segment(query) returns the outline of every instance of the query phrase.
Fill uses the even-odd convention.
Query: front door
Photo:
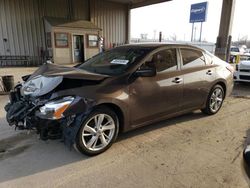
[[[154,121],[163,117],[169,114],[175,113],[180,110],[180,102],[182,98],[183,82],[183,78],[180,72],[177,60],[177,53],[176,49],[165,49],[157,52],[150,57],[142,66],[148,66],[146,67],[154,66],[157,71],[157,75],[153,77],[140,77],[135,80],[130,86],[130,109],[131,125],[135,127],[147,122]]]
[[[73,62],[76,63],[80,62],[84,62],[85,58],[84,57],[84,44],[83,35],[73,35]]]

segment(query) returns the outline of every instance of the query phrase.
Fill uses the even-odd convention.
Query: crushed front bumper
[[[10,126],[14,125],[16,129],[21,130],[27,129],[30,130],[36,130],[42,140],[53,139],[62,139],[66,145],[71,146],[75,143],[75,139],[79,129],[81,126],[82,122],[86,116],[89,112],[92,106],[88,101],[84,100],[79,97],[76,98],[72,104],[71,108],[65,112],[65,116],[63,118],[55,120],[47,119],[41,116],[39,112],[39,108],[45,104],[49,100],[41,99],[37,99],[26,97],[20,96],[20,89],[16,88],[10,94],[10,102],[5,106],[6,114],[6,118]]]

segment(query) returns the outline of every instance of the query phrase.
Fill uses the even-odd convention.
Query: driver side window
[[[177,60],[176,49],[166,49],[155,53],[156,54],[153,54],[145,64],[145,66],[150,67],[155,67],[157,71],[157,72],[172,71],[177,70]]]

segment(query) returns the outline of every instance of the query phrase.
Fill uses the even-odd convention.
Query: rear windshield
[[[124,46],[122,47],[118,47],[108,51],[100,53],[79,66],[78,67],[78,68],[92,72],[100,74],[113,75],[118,75],[124,72],[130,67],[137,63],[142,59],[150,52],[155,48],[149,47],[134,47]]]

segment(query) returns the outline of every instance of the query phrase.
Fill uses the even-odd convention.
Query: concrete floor
[[[45,142],[38,139],[36,134],[23,132],[14,131],[13,127],[9,127],[5,121],[3,107],[7,100],[7,96],[0,96],[0,187],[101,187],[142,187],[197,188],[243,188],[248,187],[242,168],[242,151],[247,132],[250,127],[250,98],[250,85],[246,84],[236,84],[232,97],[227,98],[220,112],[213,116],[206,116],[199,112],[199,111],[168,120],[142,128],[120,135],[116,143],[107,152],[95,157],[89,157],[79,154],[74,150],[70,150],[58,141],[49,141]]]

